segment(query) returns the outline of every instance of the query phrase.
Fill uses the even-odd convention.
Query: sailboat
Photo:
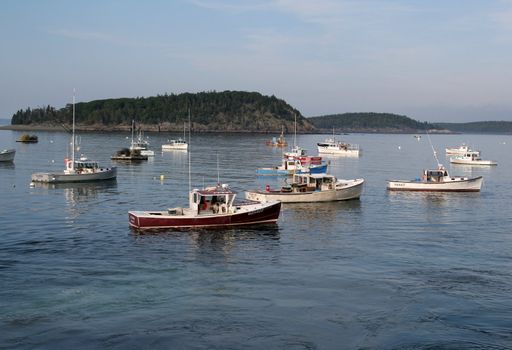
[[[414,191],[447,192],[480,192],[483,180],[482,176],[472,178],[460,176],[451,176],[448,171],[439,161],[437,157],[437,153],[434,148],[430,139],[430,136],[427,131],[427,135],[437,164],[437,169],[429,169],[423,170],[421,177],[411,180],[394,180],[388,181],[387,189],[391,191]]]
[[[188,155],[189,171],[189,207],[178,207],[157,211],[128,211],[129,226],[138,230],[184,228],[217,228],[272,223],[276,223],[280,214],[281,202],[274,201],[263,203],[251,201],[235,202],[236,192],[232,191],[227,184],[220,184],[219,177],[216,185],[199,189],[191,189],[191,164],[189,151]],[[189,127],[189,144],[191,139]],[[189,113],[189,126],[190,124],[190,111]]]
[[[77,160],[75,154],[76,147],[75,126],[75,95],[73,92],[73,102],[72,109],[73,121],[72,126],[71,159],[65,157],[65,168],[63,172],[47,173],[36,173],[32,174],[32,182],[51,183],[60,183],[83,182],[107,180],[116,178],[117,174],[117,167],[100,167],[96,161],[90,160],[82,154]]]
[[[171,150],[187,150],[188,148],[188,144],[185,139],[186,125],[184,122],[183,140],[182,138],[180,138],[176,140],[168,140],[169,144],[163,144],[162,147],[162,151]]]

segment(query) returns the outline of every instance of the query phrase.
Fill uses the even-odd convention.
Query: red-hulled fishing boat
[[[265,203],[250,201],[235,203],[236,193],[231,190],[227,185],[223,184],[212,187],[208,187],[201,190],[195,189],[190,192],[189,199],[189,207],[185,208],[179,207],[175,208],[171,208],[165,211],[129,211],[129,225],[137,229],[153,229],[205,227],[210,228],[260,224],[267,223],[275,223],[278,219],[281,207],[281,203],[276,201]]]

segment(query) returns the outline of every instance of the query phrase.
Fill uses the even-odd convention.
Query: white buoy
[[[33,182],[32,182],[28,185],[32,188],[33,187],[35,187],[35,183]]]
[[[164,181],[165,177],[163,174],[161,175],[160,176],[160,181]]]
[[[398,146],[398,149],[401,150],[401,146]]]

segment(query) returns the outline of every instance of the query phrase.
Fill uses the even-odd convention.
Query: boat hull
[[[11,162],[14,160],[15,154],[15,149],[11,149],[7,150],[4,150],[0,152],[0,162]]]
[[[255,204],[248,204],[255,208],[247,210],[240,210],[233,213],[219,214],[195,215],[188,215],[168,214],[168,212],[132,211],[129,212],[129,225],[134,228],[143,230],[152,229],[192,228],[214,228],[240,226],[261,224],[268,223],[275,223],[278,219],[281,207],[281,202],[275,202],[266,204],[259,203]]]
[[[83,182],[87,182],[108,180],[116,178],[117,174],[117,168],[114,167],[110,168],[105,168],[100,171],[93,173],[72,174],[60,173],[36,173],[32,175],[32,182],[51,183],[64,183]]]
[[[360,155],[360,150],[358,149],[343,149],[331,147],[321,146],[317,146],[319,155],[320,154],[321,154],[342,155],[356,157]]]
[[[304,203],[321,202],[340,201],[356,199],[360,198],[362,192],[364,180],[362,179],[348,180],[341,186],[337,186],[336,189],[320,191],[300,192],[263,191],[256,190],[254,191],[247,191],[245,195],[247,199],[266,203],[264,202],[279,201],[285,203]]]
[[[470,165],[489,166],[496,166],[497,162],[490,160],[470,160],[453,158],[449,161],[453,164]]]
[[[256,174],[259,176],[291,176],[295,174],[321,174],[327,172],[327,164],[323,164],[323,165],[307,167],[303,169],[292,169],[270,168],[261,168],[256,170]]]
[[[483,178],[481,176],[471,179],[454,181],[444,182],[411,181],[403,180],[398,180],[388,181],[387,189],[391,191],[417,191],[440,192],[479,192],[481,189]]]
[[[188,148],[188,144],[180,145],[169,145],[165,144],[163,145],[162,146],[162,151],[171,150],[187,150]]]

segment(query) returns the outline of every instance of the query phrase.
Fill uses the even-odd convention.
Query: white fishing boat
[[[482,176],[472,178],[460,176],[450,176],[447,170],[440,164],[437,169],[432,169],[424,170],[421,177],[413,180],[394,180],[388,181],[387,189],[391,191],[425,191],[448,192],[477,192],[481,190],[483,180]]]
[[[317,143],[318,153],[328,154],[335,155],[341,155],[357,157],[360,155],[359,145],[346,143],[347,142],[337,141],[335,138],[334,127],[333,132],[332,138],[327,139],[323,142]]]
[[[180,138],[176,140],[168,140],[168,143],[162,145],[162,151],[171,150],[187,150],[188,148],[188,143],[184,140]]]
[[[435,150],[431,141],[430,136],[427,131],[428,139],[435,159],[438,165],[436,169],[429,169],[423,170],[422,176],[412,180],[392,180],[388,181],[387,189],[391,191],[419,191],[442,192],[480,192],[483,180],[482,176],[472,178],[461,176],[451,176],[446,168],[440,163]]]
[[[145,139],[144,140],[143,134],[141,129],[140,128],[136,139],[134,139],[134,122],[132,122],[132,139],[131,144],[129,148],[130,151],[137,151],[143,156],[154,156],[154,151],[149,149],[149,141]]]
[[[473,150],[467,145],[465,144],[460,145],[462,146],[457,147],[445,148],[446,154],[453,155],[461,155],[465,154],[469,152],[473,152],[478,154],[481,152]]]
[[[480,157],[480,153],[478,152],[472,151],[474,152],[467,152],[464,154],[455,156],[450,158],[450,162],[454,164],[472,165],[491,166],[496,166],[498,162],[491,160],[484,160]]]
[[[266,190],[256,190],[246,191],[245,195],[247,199],[261,202],[269,202],[278,201],[288,203],[323,202],[334,201],[340,201],[360,198],[364,181],[363,179],[356,179],[348,180],[338,179],[332,175],[326,174],[296,174],[293,178],[293,182],[289,185],[276,190],[271,188],[267,185]]]
[[[75,157],[76,142],[75,135],[75,97],[73,94],[73,124],[72,128],[71,155],[71,159],[65,158],[65,168],[63,172],[39,173],[32,174],[32,182],[55,183],[61,183],[82,182],[108,180],[116,178],[117,174],[117,170],[116,167],[100,167],[97,162],[89,160],[83,155],[77,160]]]
[[[162,145],[162,151],[171,150],[188,150],[188,144],[185,137],[185,123],[184,126],[184,134],[183,138],[184,139],[180,138],[176,140],[168,140],[168,143]]]
[[[356,157],[360,155],[359,145],[355,144],[351,144],[340,141],[338,141],[333,138],[327,139],[321,143],[317,143],[318,153],[337,155],[341,155],[354,156]]]
[[[15,149],[5,149],[1,151],[0,152],[0,162],[11,162],[14,160],[15,154]]]

